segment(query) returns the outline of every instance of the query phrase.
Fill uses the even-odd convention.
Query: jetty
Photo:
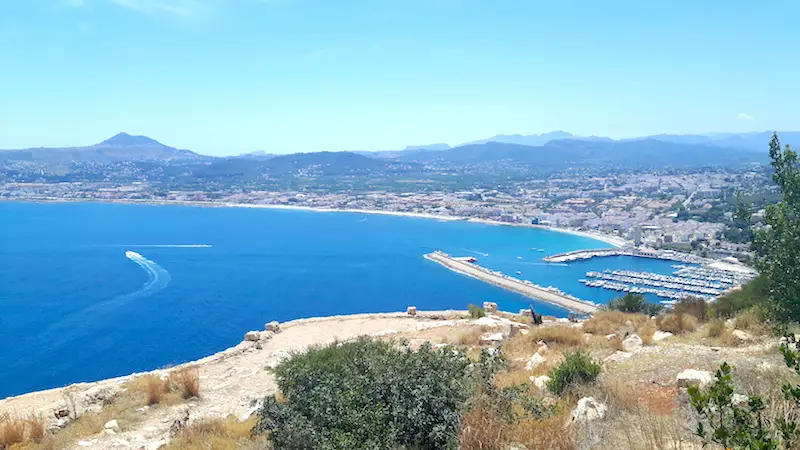
[[[469,259],[454,257],[440,251],[435,252],[424,255],[425,258],[440,264],[451,270],[526,296],[531,298],[549,303],[581,314],[593,314],[599,310],[598,305],[564,293],[554,288],[548,288],[536,285],[526,280],[521,280],[487,268],[477,265],[474,257]]]
[[[584,250],[580,250],[551,255],[543,258],[543,261],[550,263],[562,263],[590,259],[598,257],[629,256],[656,259],[675,261],[683,263],[700,264],[707,262],[706,259],[695,255],[668,250],[659,250],[642,247],[637,248],[631,247],[624,248]]]

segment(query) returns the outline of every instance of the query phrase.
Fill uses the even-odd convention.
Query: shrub
[[[548,383],[548,388],[553,394],[560,395],[572,386],[579,384],[586,384],[594,382],[602,369],[601,365],[592,360],[583,350],[566,354],[564,361],[549,373],[551,379]]]
[[[653,320],[649,320],[644,323],[638,327],[637,332],[638,336],[642,339],[644,345],[653,345],[654,342],[653,337],[654,334],[657,329],[655,322]]]
[[[34,442],[38,442],[44,438],[45,434],[45,429],[41,420],[33,414],[23,418],[15,418],[8,414],[0,412],[0,449],[17,448],[16,444],[22,444]]]
[[[614,310],[629,313],[641,313],[650,316],[655,315],[663,309],[663,305],[648,302],[643,295],[630,293],[626,293],[624,296],[616,298],[610,301],[607,307],[610,310]]]
[[[181,430],[179,434],[171,439],[164,450],[203,450],[207,449],[222,450],[234,450],[243,448],[242,443],[246,443],[251,436],[251,432],[255,424],[255,417],[241,422],[231,416],[226,419],[215,419],[198,421]],[[267,448],[265,447],[257,447],[253,442],[253,448]]]
[[[483,308],[473,304],[469,304],[468,306],[468,310],[469,314],[472,319],[476,319],[487,316],[486,315],[485,311]]]
[[[657,325],[660,330],[677,334],[694,331],[697,326],[697,319],[692,314],[679,314],[670,313],[658,317],[656,320]]]
[[[144,381],[146,388],[146,403],[150,406],[161,403],[163,398],[169,391],[169,384],[167,380],[163,380],[159,376],[153,375],[146,375]]]
[[[176,384],[184,399],[199,398],[200,394],[200,387],[199,370],[195,367],[186,367],[173,372],[170,377],[173,383]]]
[[[725,320],[721,319],[713,319],[707,323],[705,327],[706,337],[713,338],[718,338],[722,336],[726,330],[726,325]]]
[[[283,362],[274,369],[279,388],[285,400],[279,403],[274,396],[265,399],[259,411],[254,433],[259,434],[267,433],[276,449],[383,449],[406,448],[428,449],[455,448],[458,443],[460,413],[473,389],[488,379],[502,364],[501,357],[482,352],[481,360],[471,365],[463,352],[450,349],[433,350],[428,343],[416,352],[406,349],[400,349],[388,342],[376,341],[363,337],[355,341],[312,348]]]
[[[673,305],[672,312],[680,316],[685,315],[690,315],[696,318],[698,321],[703,322],[707,320],[708,314],[708,307],[707,302],[703,299],[695,297],[684,297]]]
[[[739,290],[733,291],[723,295],[710,304],[708,313],[711,317],[728,318],[732,318],[740,312],[750,308],[757,307],[765,311],[769,310],[769,291],[768,280],[763,275],[754,279],[745,285]]]

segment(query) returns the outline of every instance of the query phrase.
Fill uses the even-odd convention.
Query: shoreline
[[[505,222],[488,219],[456,216],[447,216],[434,214],[398,211],[361,209],[353,208],[327,208],[307,206],[272,204],[261,204],[197,201],[160,201],[148,200],[144,201],[117,199],[87,199],[53,198],[38,198],[0,199],[0,201],[42,203],[99,203],[122,204],[134,204],[160,206],[183,206],[269,209],[332,213],[346,213],[384,215],[444,221],[461,221],[496,226],[507,226],[537,229],[567,234],[596,240],[610,245],[616,248],[621,248],[631,244],[622,237],[596,232],[577,230],[536,224],[514,223]]]

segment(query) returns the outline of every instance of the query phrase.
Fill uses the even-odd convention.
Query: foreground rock
[[[576,408],[572,411],[571,418],[571,423],[580,422],[586,422],[601,419],[605,416],[607,409],[606,405],[596,400],[592,397],[584,397],[579,400]]]
[[[623,350],[629,353],[635,353],[642,349],[643,343],[642,339],[636,334],[631,334],[622,342]]]
[[[691,369],[687,369],[678,374],[676,378],[676,385],[680,388],[688,388],[689,386],[696,385],[702,388],[706,387],[713,382],[713,376],[711,372]]]

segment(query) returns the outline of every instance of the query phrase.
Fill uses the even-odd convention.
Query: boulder
[[[497,303],[493,302],[485,302],[484,301],[483,306],[484,311],[488,314],[492,314],[497,312]]]
[[[256,331],[250,331],[245,334],[245,341],[256,342],[260,340],[261,336],[260,332]]]
[[[416,316],[417,314],[417,308],[414,306],[411,306],[407,307],[407,314],[411,316]]]
[[[620,351],[616,351],[615,353],[609,356],[604,359],[604,362],[609,362],[614,363],[624,361],[628,359],[632,356],[632,353]]]
[[[697,385],[702,388],[705,387],[713,382],[713,376],[710,372],[692,369],[687,369],[678,374],[676,378],[676,385],[680,388],[687,388],[692,385]]]
[[[660,331],[661,330],[656,330],[653,335],[653,341],[655,342],[659,342],[673,336],[673,333]]]
[[[531,376],[530,379],[534,386],[540,390],[543,390],[547,388],[547,384],[550,380],[551,379],[548,375],[543,375],[538,377]]]
[[[519,315],[524,316],[531,317],[532,315],[531,310],[529,309],[522,309],[519,311]]]
[[[578,404],[571,414],[571,422],[586,422],[601,419],[605,416],[607,409],[606,405],[597,401],[592,397],[584,397],[579,400]]]
[[[291,355],[288,351],[282,350],[277,350],[270,355],[266,364],[267,368],[273,369],[279,365],[283,361],[291,357]]]
[[[546,343],[542,342],[540,342],[539,346],[536,353],[543,356],[549,349],[549,348]]]
[[[731,398],[731,404],[735,406],[741,406],[747,404],[750,398],[746,395],[738,394],[733,394]]]
[[[623,340],[622,345],[625,352],[634,353],[642,349],[643,343],[642,339],[636,334],[632,334]]]
[[[277,333],[281,331],[281,327],[279,322],[277,321],[272,321],[266,324],[265,325],[265,330],[268,331],[272,332]]]
[[[480,343],[484,345],[491,345],[500,343],[503,341],[504,337],[502,333],[486,333],[480,337]]]
[[[120,428],[117,420],[115,419],[109,421],[104,424],[104,430],[108,430],[114,432],[112,433],[116,433],[120,432]]]
[[[526,370],[531,371],[546,361],[544,357],[538,353],[535,353],[526,364]]]
[[[736,329],[737,330],[733,330],[732,335],[736,338],[741,341],[751,341],[755,339],[755,338],[752,334],[745,331]]]

